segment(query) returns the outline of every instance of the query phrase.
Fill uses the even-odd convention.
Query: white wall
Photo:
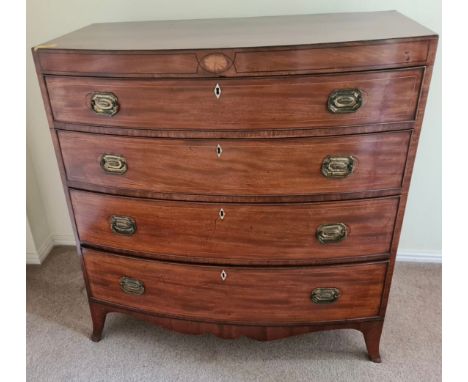
[[[28,218],[37,248],[44,246],[43,240],[55,243],[73,243],[73,237],[58,170],[50,138],[42,101],[30,51],[31,47],[92,23],[100,22],[225,17],[365,11],[387,10],[395,9],[441,34],[441,4],[439,0],[397,0],[379,1],[349,0],[345,2],[336,0],[257,0],[241,1],[209,0],[187,1],[167,0],[140,0],[136,1],[122,0],[27,0],[27,47],[28,51],[27,74],[27,145],[29,179],[37,184],[28,185]],[[400,244],[400,253],[413,256],[439,257],[441,250],[441,65],[439,44],[438,53],[413,178]]]

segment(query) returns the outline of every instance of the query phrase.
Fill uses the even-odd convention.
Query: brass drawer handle
[[[101,92],[97,93],[94,93],[91,98],[91,107],[93,111],[97,114],[101,115],[112,116],[116,114],[119,110],[119,105],[117,96],[115,94],[108,92]]]
[[[130,217],[126,216],[119,216],[113,215],[111,218],[111,228],[114,233],[116,233],[124,235],[133,235],[136,231],[136,223],[134,219]]]
[[[337,301],[340,296],[340,290],[337,288],[317,288],[312,291],[311,298],[314,304],[328,304]]]
[[[128,277],[124,276],[120,278],[120,286],[123,292],[124,292],[131,295],[140,295],[144,294],[145,290],[144,284],[142,281]]]
[[[356,168],[357,162],[356,158],[352,156],[328,156],[324,158],[322,164],[321,171],[324,176],[330,178],[343,178],[348,176],[352,174]]]
[[[109,154],[102,154],[100,162],[101,168],[108,173],[113,174],[120,175],[125,174],[128,168],[126,159],[122,156]]]
[[[336,114],[347,113],[352,113],[357,111],[362,105],[362,92],[358,89],[354,88],[352,89],[339,89],[334,91],[329,95],[327,104],[329,112]]]
[[[340,242],[346,238],[348,234],[348,227],[343,223],[335,223],[331,224],[323,224],[318,227],[316,232],[316,236],[320,243],[324,244]]]

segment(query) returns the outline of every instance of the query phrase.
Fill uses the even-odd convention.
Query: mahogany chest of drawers
[[[367,13],[131,23],[95,24],[32,49],[51,132],[76,237],[93,320],[93,341],[100,340],[107,312],[128,313],[170,329],[191,334],[210,333],[226,338],[245,336],[266,341],[312,331],[351,328],[363,332],[370,360],[380,362],[379,345],[408,191],[438,40],[434,33],[396,12]]]

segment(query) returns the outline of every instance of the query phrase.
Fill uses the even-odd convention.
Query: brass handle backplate
[[[316,236],[320,243],[324,244],[340,242],[346,238],[348,234],[348,227],[343,223],[335,223],[331,224],[323,224],[318,227],[316,232]]]
[[[101,168],[108,173],[113,174],[120,175],[125,174],[128,168],[126,159],[123,156],[110,154],[102,154],[100,161]]]
[[[144,284],[142,281],[128,277],[124,276],[120,278],[120,286],[122,290],[123,291],[128,294],[135,295],[140,295],[144,294],[145,290]]]
[[[357,111],[362,105],[362,92],[358,89],[354,88],[352,89],[339,89],[334,91],[329,95],[327,104],[329,112],[336,114],[345,113],[352,113]]]
[[[112,116],[116,114],[119,110],[119,105],[117,96],[115,94],[108,92],[101,92],[97,93],[94,93],[91,98],[91,107],[93,111],[97,114],[101,115]]]
[[[311,300],[316,304],[328,304],[337,301],[340,296],[340,290],[337,288],[317,288],[312,291],[311,298]]]
[[[355,157],[351,156],[328,156],[324,158],[322,164],[321,171],[324,176],[330,178],[343,178],[348,176],[352,174],[356,168],[357,162]]]
[[[130,217],[126,216],[118,216],[115,215],[111,216],[111,228],[113,232],[124,235],[133,235],[136,231],[136,223],[134,219]]]

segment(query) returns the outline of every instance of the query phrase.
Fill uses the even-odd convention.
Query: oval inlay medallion
[[[204,69],[209,72],[216,73],[220,73],[225,71],[231,67],[232,63],[231,59],[225,55],[221,53],[213,53],[205,56],[201,59],[200,63],[203,68]]]

